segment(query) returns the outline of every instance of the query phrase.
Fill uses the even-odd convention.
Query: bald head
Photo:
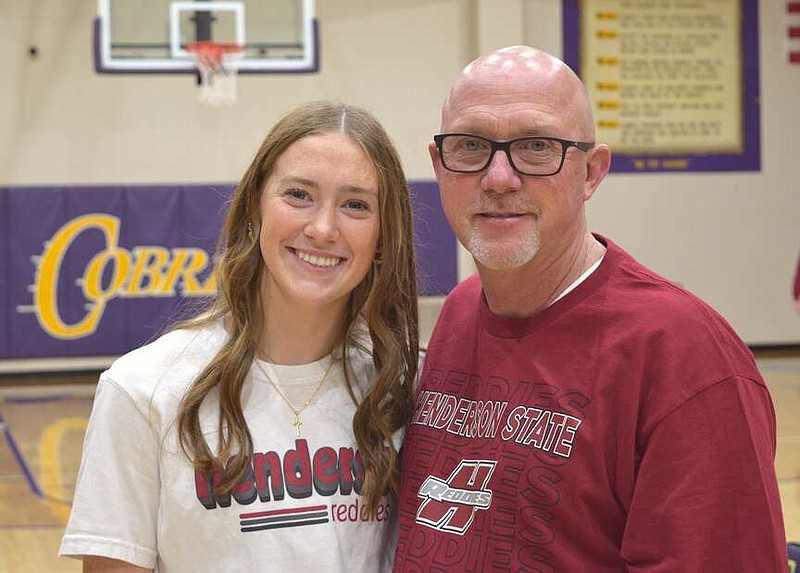
[[[499,70],[509,73],[517,73],[531,70],[551,77],[561,72],[571,73],[568,67],[560,60],[545,52],[526,46],[511,46],[489,52],[479,57],[465,67],[459,77],[463,78],[474,77],[482,72]]]
[[[564,121],[564,125],[553,126],[562,131],[561,135],[589,141],[594,141],[594,124],[588,93],[582,81],[564,62],[545,52],[526,46],[512,46],[492,51],[479,57],[464,68],[453,85],[445,101],[442,112],[442,127],[444,132],[449,130],[466,108],[473,110],[480,108],[491,114],[493,106],[502,109],[514,105],[530,104],[534,109],[549,110],[554,121]]]

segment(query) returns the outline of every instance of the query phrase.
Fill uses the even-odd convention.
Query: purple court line
[[[58,394],[60,395],[36,396],[29,396],[5,397],[2,401],[7,403],[14,404],[43,403],[57,401],[74,397],[68,394]]]
[[[29,468],[26,463],[11,433],[9,428],[4,422],[3,418],[0,415],[0,426],[2,426],[4,435],[7,443],[32,492],[38,497],[43,497],[41,490],[38,487]]]
[[[3,430],[6,441],[32,493],[38,498],[70,506],[72,505],[70,500],[61,499],[44,494],[39,487],[26,462],[11,433],[9,426],[5,424],[4,419],[0,415],[0,426]]]

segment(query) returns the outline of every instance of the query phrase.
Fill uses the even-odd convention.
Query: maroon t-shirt
[[[607,239],[598,237],[608,248],[600,267],[564,298],[529,319],[508,319],[493,315],[487,307],[477,275],[457,286],[446,301],[431,339],[416,397],[416,410],[403,445],[396,572],[492,571],[582,573],[726,571],[748,573],[786,570],[786,544],[775,470],[775,415],[770,397],[749,350],[720,316],[699,299],[648,270]]]

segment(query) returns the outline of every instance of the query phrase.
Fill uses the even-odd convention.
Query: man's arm
[[[641,458],[621,551],[630,571],[638,573],[723,570],[730,573],[777,572],[786,570],[786,542],[777,481],[774,470],[775,420],[771,400],[765,387],[755,380],[732,378],[720,382],[687,400],[683,405],[662,420],[641,445]]]

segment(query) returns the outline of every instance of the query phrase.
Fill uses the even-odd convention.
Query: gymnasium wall
[[[5,64],[0,87],[0,187],[99,185],[173,185],[235,182],[247,166],[267,130],[283,114],[300,102],[315,99],[339,99],[368,108],[380,118],[397,143],[410,181],[433,180],[426,146],[439,124],[439,108],[451,82],[462,66],[483,50],[510,44],[526,43],[561,54],[561,9],[559,0],[370,0],[316,0],[321,34],[321,69],[317,75],[252,75],[239,77],[239,103],[231,108],[209,108],[199,103],[192,76],[96,75],[93,69],[91,32],[96,0],[0,1],[0,48]],[[791,288],[800,248],[800,204],[795,163],[798,156],[796,109],[800,103],[800,66],[786,65],[783,0],[763,0],[759,3],[762,159],[762,172],[726,173],[612,174],[589,204],[590,227],[610,237],[660,273],[692,290],[715,306],[751,345],[800,344],[800,318],[792,307]],[[425,336],[430,330],[440,299],[423,300]],[[470,258],[459,252],[460,277],[472,272]],[[39,48],[36,58],[29,54],[30,45]],[[13,367],[39,367],[24,362]]]

